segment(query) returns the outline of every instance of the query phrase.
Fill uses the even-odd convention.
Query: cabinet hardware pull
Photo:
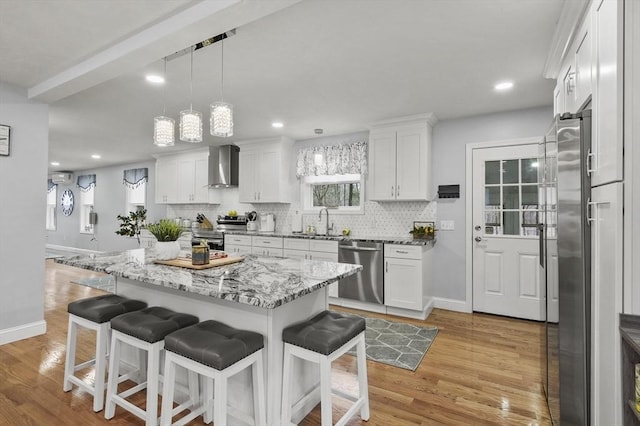
[[[388,273],[388,265],[389,265],[388,261],[386,261],[385,272]]]
[[[592,202],[590,198],[588,198],[587,203],[587,225],[591,226],[591,222],[593,222],[597,220],[597,218],[593,217],[591,214],[591,207],[606,204],[610,204],[610,202],[601,202],[593,201]]]
[[[408,254],[409,253],[408,251],[400,250],[396,250],[396,253],[404,254]]]
[[[396,196],[400,197],[399,196],[399,186],[398,184],[396,191]]]
[[[395,187],[391,186],[391,195],[393,198],[394,194],[394,188]]]
[[[597,171],[597,169],[594,169],[592,165],[593,164],[593,160],[595,157],[595,153],[593,153],[589,148],[587,155],[586,161],[587,165],[587,170],[586,170],[588,177],[589,175],[590,177],[593,172]]]

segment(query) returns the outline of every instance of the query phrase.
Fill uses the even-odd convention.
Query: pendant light
[[[224,86],[224,38],[221,42],[221,101],[210,104],[210,131],[211,135],[221,137],[228,137],[233,136],[233,105],[224,102],[223,90]]]
[[[162,147],[175,145],[175,122],[172,118],[165,116],[166,112],[166,105],[165,100],[166,88],[163,88],[163,115],[161,116],[154,117],[154,144]],[[166,70],[167,60],[165,56],[164,61],[164,77],[166,82]]]
[[[203,126],[201,113],[197,111],[193,111],[192,106],[193,80],[193,55],[194,47],[191,47],[191,51],[190,58],[191,62],[190,81],[190,109],[181,111],[180,114],[180,141],[197,143],[202,142],[203,130]]]

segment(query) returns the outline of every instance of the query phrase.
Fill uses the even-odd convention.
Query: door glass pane
[[[538,208],[538,189],[537,185],[530,185],[521,187],[522,193],[522,209],[533,208]]]
[[[521,182],[526,183],[538,183],[538,160],[535,158],[528,159],[522,159],[522,171]]]
[[[514,212],[503,212],[503,218],[504,222],[503,233],[505,235],[520,235],[520,213],[516,211]]]
[[[520,204],[519,201],[519,187],[516,185],[504,185],[503,188],[503,209],[518,209]]]
[[[503,183],[519,183],[519,160],[507,160],[502,162],[503,164]]]
[[[500,204],[500,186],[496,187],[485,187],[485,206],[489,207],[490,206],[494,208],[499,208]]]
[[[486,161],[485,164],[485,184],[500,184],[500,161]]]
[[[488,226],[499,226],[500,224],[500,211],[498,210],[494,211],[488,210],[489,211],[485,211],[485,225]]]

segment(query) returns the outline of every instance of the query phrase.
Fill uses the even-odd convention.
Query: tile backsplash
[[[335,233],[340,233],[343,228],[350,228],[352,236],[371,236],[408,237],[414,221],[436,221],[437,209],[437,202],[416,201],[408,202],[365,202],[364,214],[339,214],[333,210],[329,210],[329,222],[334,224]],[[245,204],[234,202],[224,202],[218,205],[207,204],[193,205],[167,205],[167,214],[169,218],[179,217],[190,219],[194,219],[198,213],[205,214],[213,224],[218,215],[223,215],[230,210],[236,210],[241,214],[250,211],[275,213],[276,221],[276,231],[284,233],[291,232],[293,219],[297,210],[301,210],[300,204],[296,202],[289,204]],[[315,214],[303,214],[303,230],[309,225],[317,226],[319,214]]]

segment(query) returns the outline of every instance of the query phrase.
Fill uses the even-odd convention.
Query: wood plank
[[[483,314],[468,314],[435,309],[425,321],[360,312],[367,315],[423,326],[438,326],[439,333],[416,372],[367,361],[371,410],[370,420],[366,423],[356,416],[348,422],[348,426],[465,425],[526,424],[551,425],[540,381],[544,324]],[[68,315],[66,309],[68,302],[105,293],[103,291],[70,283],[74,279],[95,277],[101,274],[46,261],[45,304],[46,335],[0,346],[0,424],[14,426],[48,424],[118,425],[143,425],[143,421],[121,409],[117,410],[115,419],[105,421],[103,412],[92,412],[92,396],[76,388],[66,394],[62,389]],[[352,375],[356,368],[355,357],[345,355],[334,363],[334,385],[343,389],[353,389],[355,381]],[[94,351],[95,339],[92,332],[83,332],[78,342],[78,360],[88,359]],[[320,409],[318,405],[300,424],[307,426],[320,425]],[[333,421],[349,408],[344,400],[334,397]],[[86,381],[93,381],[93,369],[87,369],[82,375]],[[144,395],[136,395],[135,404],[144,404]],[[189,424],[204,425],[200,417]],[[358,312],[336,307],[338,311]]]

